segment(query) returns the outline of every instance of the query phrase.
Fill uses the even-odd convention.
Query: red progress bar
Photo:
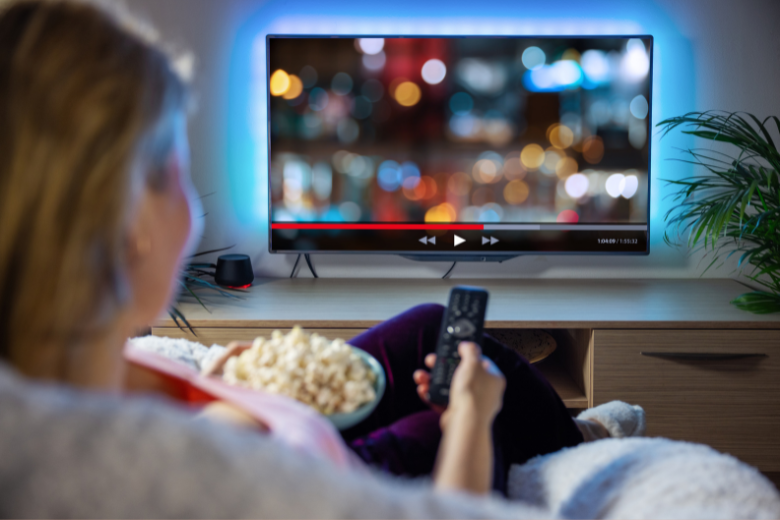
[[[289,229],[312,230],[481,230],[485,229],[483,224],[338,224],[316,223],[271,223],[272,229]]]

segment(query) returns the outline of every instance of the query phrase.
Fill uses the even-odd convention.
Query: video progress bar
[[[646,224],[638,225],[602,225],[580,224],[356,224],[334,223],[271,223],[271,229],[320,230],[450,230],[461,231],[466,230],[489,231],[539,231],[544,230],[567,231],[647,231],[648,227]]]

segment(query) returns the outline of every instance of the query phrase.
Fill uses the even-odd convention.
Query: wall
[[[630,24],[656,36],[656,67],[654,79],[654,122],[692,110],[745,110],[759,115],[780,114],[780,98],[777,94],[780,72],[775,62],[780,48],[774,25],[780,18],[780,3],[773,0],[635,0],[631,2],[600,0],[589,2],[521,0],[510,2],[488,0],[477,4],[444,0],[387,2],[349,1],[327,3],[307,0],[297,2],[240,0],[126,0],[131,9],[156,25],[169,41],[192,50],[199,58],[195,86],[200,106],[191,123],[193,178],[201,194],[207,215],[201,250],[236,244],[232,251],[250,253],[259,276],[288,276],[295,256],[267,254],[264,164],[265,160],[264,135],[252,135],[250,116],[251,46],[255,37],[271,30],[303,24],[327,23],[338,28],[361,26],[361,32],[378,31],[381,23],[408,33],[432,31],[443,18],[461,30],[468,21],[479,33],[495,21],[507,35],[523,20],[548,26],[555,21]],[[710,261],[667,247],[663,242],[663,216],[670,203],[664,200],[663,178],[677,178],[690,173],[690,169],[667,159],[680,155],[677,149],[695,144],[677,135],[662,140],[653,136],[651,254],[646,257],[584,257],[529,255],[500,264],[458,264],[453,277],[565,277],[644,278],[699,277]],[[396,257],[380,255],[319,255],[313,257],[321,277],[437,277],[444,273],[450,264],[417,263]],[[733,263],[706,272],[704,276],[720,277],[734,275]]]

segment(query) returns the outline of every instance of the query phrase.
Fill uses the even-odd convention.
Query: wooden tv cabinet
[[[155,335],[187,338],[207,344],[223,344],[236,339],[246,340],[297,324],[329,336],[347,339],[376,324],[415,305],[427,302],[446,304],[450,287],[457,285],[476,285],[490,291],[486,328],[546,329],[556,337],[559,350],[537,365],[555,387],[569,408],[582,409],[616,399],[642,405],[647,413],[648,435],[700,442],[732,454],[766,472],[780,472],[780,315],[759,316],[736,310],[728,301],[749,290],[733,280],[569,280],[293,279],[257,280],[241,299],[226,299],[204,291],[199,294],[209,308],[205,311],[194,299],[179,305],[198,335],[178,329],[169,318],[152,328]]]

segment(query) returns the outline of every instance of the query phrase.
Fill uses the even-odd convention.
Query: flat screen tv
[[[413,37],[268,35],[267,42],[269,181],[269,250],[273,253],[388,253],[423,259],[500,260],[520,254],[649,254],[649,192],[653,43],[652,36]]]

